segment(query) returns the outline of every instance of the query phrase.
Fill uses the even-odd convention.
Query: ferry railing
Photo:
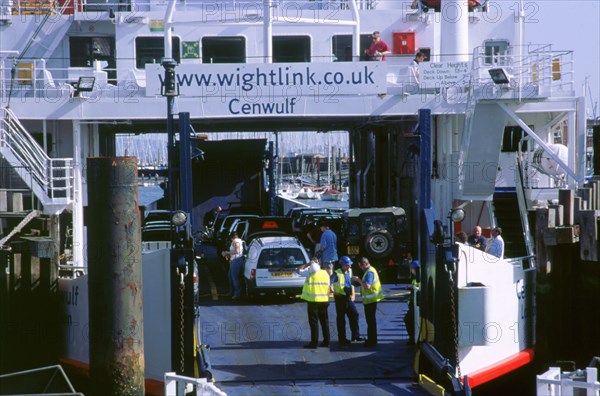
[[[553,50],[551,45],[538,45],[530,44],[523,48],[523,56],[517,55],[518,46],[508,46],[505,51],[490,54],[489,49],[484,46],[474,48],[473,60],[474,66],[479,85],[491,82],[488,70],[496,68],[504,68],[518,88],[537,86],[540,90],[541,95],[559,94],[564,92],[572,93],[574,88],[574,64],[572,51]]]
[[[205,378],[195,378],[179,375],[173,372],[164,373],[164,383],[165,385],[164,394],[170,396],[185,395],[191,392],[191,388],[195,386],[197,395],[216,396],[227,396],[227,394],[218,388],[214,383],[210,382]]]
[[[10,109],[3,108],[0,121],[0,151],[14,168],[27,170],[26,175],[19,173],[21,177],[29,186],[44,205],[57,204],[56,200],[66,205],[72,201],[74,193],[73,172],[73,158],[50,158],[23,126]]]
[[[54,68],[47,67],[45,59],[35,59],[19,62],[13,69],[13,65],[17,60],[10,58],[0,59],[0,98],[5,102],[9,95],[13,98],[30,98],[51,103],[55,103],[66,100],[75,100],[76,85],[80,76],[86,76],[95,77],[94,91],[80,97],[87,99],[97,99],[106,98],[115,99],[130,98],[134,96],[145,95],[145,72],[135,72],[131,69],[119,70],[112,68],[102,68],[103,61],[94,61],[94,66],[84,67]],[[119,80],[111,78],[113,75],[118,76]]]
[[[584,370],[579,370],[572,372],[561,372],[561,367],[550,367],[547,371],[540,375],[536,375],[536,396],[543,396],[576,395],[580,394],[597,395],[600,391],[600,383],[598,380],[598,371],[596,367],[588,367]]]
[[[165,10],[168,2],[157,0],[106,1],[98,0],[67,0],[63,3],[69,5],[66,14],[89,12],[101,12],[118,11],[127,12]],[[178,10],[199,9],[205,9],[209,14],[221,9],[231,10],[262,11],[262,0],[228,0],[215,2],[215,0],[187,0],[179,2],[176,6]],[[350,10],[349,0],[272,0],[273,7],[293,12],[300,10]],[[377,10],[380,0],[356,0],[357,8],[363,10]],[[406,8],[406,2],[401,2],[399,7]]]
[[[4,185],[0,188],[0,192],[4,192],[12,194],[22,194],[23,197],[29,195],[29,204],[31,208],[35,208],[35,194],[30,194],[32,193],[32,189],[28,187],[31,183],[31,174],[24,168],[22,172],[18,169],[13,166],[7,165],[4,161],[0,167],[0,174],[7,174],[6,170],[16,170],[18,174],[23,175],[30,179],[29,182],[25,181],[21,176],[18,180],[22,183],[13,184],[14,181],[9,178],[8,180],[4,179],[3,180]]]
[[[523,165],[521,156],[517,154],[516,161],[516,192],[524,239],[525,239],[525,244],[528,256],[530,256],[530,268],[536,268],[535,257],[535,249],[528,216],[528,208],[523,177]]]
[[[128,98],[145,95],[146,76],[143,69],[125,68],[108,68],[105,61],[93,61],[93,65],[85,67],[71,67],[65,68],[47,67],[45,59],[35,59],[19,62],[13,70],[16,57],[0,58],[0,98],[5,98],[9,95],[26,98],[45,99],[52,103],[67,99],[74,100],[75,86],[80,76],[92,76],[96,78],[93,92],[86,93],[86,98],[94,100]],[[572,51],[554,51],[548,46],[528,46],[527,54],[520,58],[514,47],[508,47],[505,52],[494,54],[486,53],[485,47],[478,47],[473,51],[472,72],[469,86],[473,88],[493,84],[489,73],[490,69],[502,67],[510,74],[514,84],[511,89],[527,89],[523,95],[529,98],[540,96],[572,94],[574,86],[573,55]],[[390,55],[386,65],[388,69],[388,88],[400,84],[418,84],[407,63],[412,60],[412,56],[398,55]],[[321,62],[324,58],[312,57],[312,61]],[[256,58],[248,58],[248,62],[255,62]],[[335,61],[334,57],[328,56],[328,60]]]

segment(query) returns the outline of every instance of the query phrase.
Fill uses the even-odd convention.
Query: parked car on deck
[[[337,245],[338,252],[345,248],[342,238],[339,238],[342,226],[341,214],[332,213],[310,213],[308,214],[303,214],[300,219],[300,230],[296,234],[305,247],[310,250],[311,255],[316,255],[316,249],[320,242],[320,238],[322,234],[320,227],[318,225],[320,220],[326,220],[330,229],[338,236],[338,247]],[[313,240],[311,241],[308,235],[310,233]]]
[[[397,283],[399,271],[409,247],[407,246],[408,238],[407,218],[404,209],[397,207],[387,207],[385,208],[370,208],[350,209],[342,215],[343,223],[341,236],[346,247],[342,254],[351,257],[355,263],[362,257],[367,257],[372,265],[378,270],[383,281],[387,283]]]
[[[331,211],[327,208],[302,207],[296,208],[291,208],[285,216],[291,218],[293,230],[296,232],[300,232],[300,220],[301,216],[306,214],[313,213],[328,213]]]
[[[257,218],[260,216],[253,214],[233,214],[225,217],[219,228],[215,230],[215,245],[218,251],[225,250],[229,248],[231,241],[230,237],[231,233],[236,229],[231,227],[236,223],[236,220],[242,220],[250,218]]]
[[[247,297],[251,298],[259,294],[280,294],[294,296],[301,293],[305,278],[296,272],[297,267],[309,263],[309,256],[301,243],[294,237],[262,237],[254,239],[249,245],[244,268],[244,277]]]
[[[293,236],[292,226],[290,218],[279,216],[262,216],[264,217],[250,218],[238,221],[238,223],[235,227],[235,231],[245,243],[249,245],[253,239],[268,236]]]
[[[143,220],[143,225],[150,222],[159,221],[166,221],[170,222],[171,220],[171,211],[167,210],[152,210],[147,212]]]

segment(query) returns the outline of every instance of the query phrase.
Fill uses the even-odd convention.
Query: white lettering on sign
[[[181,96],[217,99],[224,104],[225,113],[233,115],[266,114],[296,114],[301,99],[308,99],[320,102],[331,102],[333,98],[349,95],[375,95],[387,92],[386,71],[385,63],[375,62],[337,62],[335,63],[292,63],[262,64],[212,64],[200,65],[184,64],[176,66],[176,82]],[[161,95],[161,89],[164,83],[164,68],[157,64],[146,64],[147,97]]]
[[[425,84],[429,86],[458,85],[463,86],[468,85],[471,68],[471,62],[429,62],[425,63],[421,63],[419,67],[421,78],[421,84]]]

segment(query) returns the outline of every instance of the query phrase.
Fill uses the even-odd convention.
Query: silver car
[[[250,298],[258,294],[280,294],[294,296],[300,294],[304,283],[305,279],[296,272],[298,267],[309,262],[309,257],[306,250],[296,237],[284,236],[264,237],[255,239],[250,243],[244,267],[244,276],[247,296]]]

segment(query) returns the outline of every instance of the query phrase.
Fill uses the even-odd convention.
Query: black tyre
[[[394,243],[393,239],[390,233],[386,230],[379,230],[368,234],[365,240],[365,248],[367,253],[374,258],[382,258],[386,257],[391,253],[393,249]]]
[[[249,300],[253,300],[255,297],[255,295],[251,290],[248,279],[244,278],[245,288],[245,294],[247,299]]]

